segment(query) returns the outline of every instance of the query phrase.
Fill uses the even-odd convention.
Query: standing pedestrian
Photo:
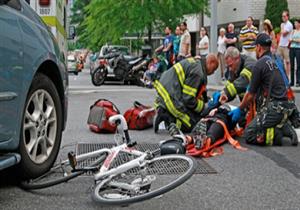
[[[297,68],[296,73],[296,87],[299,87],[300,85],[300,19],[297,19],[295,22],[295,29],[292,33],[290,41],[291,42],[290,51],[291,69],[291,86],[295,85],[294,84],[294,77],[295,61],[295,57],[296,59],[296,64]]]
[[[277,48],[277,43],[275,33],[273,30],[273,27],[271,21],[269,19],[265,19],[263,24],[264,32],[265,33],[269,35],[272,41],[271,50],[272,53],[275,53]]]
[[[226,40],[225,39],[226,47],[226,48],[233,47],[237,47],[236,44],[238,40],[238,37],[234,30],[234,24],[230,23],[227,28],[227,33],[225,34]],[[228,68],[227,67],[225,74],[225,79],[227,79],[228,80],[230,76],[230,72]]]
[[[177,26],[175,32],[175,34],[173,42],[173,47],[174,57],[174,61],[177,62],[177,58],[179,53],[180,41],[182,33],[181,28],[180,30],[180,26]]]
[[[226,80],[225,79],[224,75],[225,63],[224,56],[226,49],[226,45],[225,41],[226,39],[225,34],[226,30],[223,28],[221,28],[219,32],[218,43],[218,56],[220,67],[222,81]]]
[[[240,40],[242,43],[242,53],[252,57],[256,59],[255,47],[256,47],[253,43],[256,39],[258,33],[258,29],[253,25],[253,19],[250,15],[247,19],[246,24],[241,30],[240,33]]]
[[[173,64],[172,57],[173,59],[173,37],[171,28],[167,26],[165,29],[165,32],[166,36],[163,42],[163,45],[162,45],[155,50],[156,54],[157,53],[163,52],[165,55],[165,57],[168,62],[168,68],[170,68]]]
[[[207,31],[206,28],[202,27],[201,26],[200,33],[200,38],[201,38],[199,42],[199,46],[198,47],[200,51],[200,56],[204,58],[208,55],[209,51],[209,39],[207,35]]]
[[[291,22],[289,20],[289,12],[287,11],[283,11],[282,15],[282,19],[283,23],[281,25],[281,33],[278,50],[278,54],[283,58],[285,65],[286,73],[288,77],[289,79],[290,77],[290,65],[289,48],[289,42],[291,34],[291,33],[293,30],[293,26]]]
[[[237,34],[234,31],[234,25],[231,23],[230,23],[227,28],[227,33],[225,34],[226,40],[225,39],[226,47],[226,48],[231,47],[236,47],[236,44],[238,40]]]
[[[180,27],[183,33],[181,37],[179,49],[178,60],[179,61],[186,58],[191,57],[191,36],[187,27],[187,26],[186,22],[182,22],[180,25]]]

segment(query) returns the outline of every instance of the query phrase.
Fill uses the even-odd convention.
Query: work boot
[[[207,130],[207,126],[206,122],[202,121],[199,121],[193,129],[192,131],[192,135],[201,135],[206,134]]]
[[[290,124],[286,123],[285,123],[282,128],[283,135],[284,137],[288,137],[290,139],[292,146],[297,146],[298,144],[298,138],[297,134],[295,130]]]
[[[293,127],[295,128],[299,128],[300,126],[300,115],[297,109],[297,107],[293,112],[291,116],[290,115],[289,119],[291,122]]]

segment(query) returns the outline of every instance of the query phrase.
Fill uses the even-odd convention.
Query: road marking
[[[69,94],[86,94],[93,93],[110,92],[155,92],[155,90],[153,89],[109,89],[111,90],[107,89],[102,89],[86,90],[71,90],[73,89],[69,90]]]

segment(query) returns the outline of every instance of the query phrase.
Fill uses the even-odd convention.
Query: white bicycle
[[[34,190],[48,187],[63,183],[88,172],[94,174],[95,186],[93,192],[93,199],[103,205],[126,205],[155,197],[165,193],[179,186],[189,179],[193,174],[195,170],[195,163],[193,159],[187,156],[174,154],[172,155],[159,156],[160,150],[143,152],[137,150],[133,147],[137,144],[131,141],[129,135],[126,121],[122,115],[115,115],[109,119],[109,122],[117,125],[118,131],[115,137],[116,142],[116,146],[110,149],[106,148],[76,156],[74,153],[70,152],[67,160],[61,161],[57,164],[48,172],[42,176],[34,179],[21,182],[21,187],[26,190]],[[115,166],[114,161],[118,158],[126,157],[122,164]],[[80,166],[80,161],[91,160],[88,166]]]

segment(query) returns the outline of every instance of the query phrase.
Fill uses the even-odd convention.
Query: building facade
[[[218,0],[218,25],[222,26],[232,22],[238,27],[245,25],[245,21],[248,16],[252,16],[255,20],[255,24],[259,27],[261,27],[264,19],[266,4],[267,0]],[[300,0],[288,0],[288,5],[291,17],[300,16]],[[207,27],[210,25],[210,18],[204,15],[203,21],[203,25]]]

